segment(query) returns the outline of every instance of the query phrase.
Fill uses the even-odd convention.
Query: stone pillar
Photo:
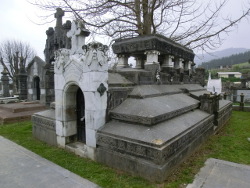
[[[158,61],[158,55],[160,55],[160,52],[155,50],[150,50],[152,51],[145,51],[147,52],[143,53],[147,55],[147,57],[146,61],[144,65],[144,69],[150,71],[152,74],[154,80],[156,76],[156,71],[159,70],[160,70],[160,65]]]
[[[243,111],[244,111],[244,95],[245,94],[241,93],[240,98],[240,110]]]
[[[191,70],[191,67],[192,61],[187,61],[189,62],[184,62],[184,70],[187,71]]]
[[[201,95],[200,98],[201,104],[200,109],[204,111],[210,113],[208,114],[213,114],[217,112],[218,112],[219,108],[219,97],[220,99],[219,95],[205,94],[203,95]]]
[[[130,56],[126,55],[119,54],[117,57],[118,57],[118,62],[117,67],[122,68],[129,67],[128,62],[128,57]]]
[[[9,77],[7,75],[8,73],[6,69],[4,68],[3,72],[2,73],[1,82],[2,80],[2,85],[3,97],[10,97],[9,88]]]
[[[175,63],[174,66],[175,69],[183,69],[183,63],[184,59],[180,58],[178,58]]]
[[[147,58],[145,64],[145,65],[158,64],[159,64],[158,59],[158,55],[160,55],[160,52],[155,50],[150,50],[152,51],[147,51],[143,54],[146,54]]]
[[[136,64],[135,68],[138,69],[142,69],[143,59],[143,57],[141,56],[137,56],[139,57],[135,57]]]
[[[19,95],[19,99],[22,100],[26,100],[27,98],[27,77],[28,77],[26,72],[24,68],[22,69],[20,69],[20,71],[18,75],[18,81],[19,89],[18,87]]]
[[[174,61],[173,63],[174,56],[170,55],[166,55],[164,60],[162,66],[161,66],[164,71],[165,69],[165,72],[171,72],[173,70],[174,66]]]

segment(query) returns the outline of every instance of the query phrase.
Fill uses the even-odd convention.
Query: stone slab
[[[70,187],[79,188],[86,187],[91,188],[95,188],[100,187],[95,184],[51,162],[47,160],[42,158],[34,153],[29,151],[22,147],[0,136],[0,188],[30,188],[34,187],[39,188],[56,188],[54,187],[66,188]]]
[[[219,100],[219,109],[221,109],[227,107],[228,105],[232,105],[232,102],[228,100]]]
[[[209,117],[209,114],[203,111],[196,109],[196,110],[188,112],[182,115],[160,123],[151,127],[144,126],[137,124],[128,123],[117,121],[112,121],[105,124],[102,128],[98,130],[98,133],[105,134],[128,139],[132,141],[154,146],[161,147],[166,144],[172,141],[177,136],[190,129],[194,125],[204,120]],[[156,142],[158,140],[161,142]]]
[[[110,111],[112,118],[126,121],[131,122],[140,123],[146,125],[153,125],[189,111],[194,109],[199,106],[199,101],[190,97],[185,94],[176,94],[174,95],[168,95],[155,97],[147,98],[142,99],[128,98],[120,105],[114,109]]]
[[[249,188],[250,186],[250,166],[248,165],[244,165],[226,161],[211,158],[206,161],[205,165],[195,177],[195,179],[193,183],[188,185],[187,188],[241,188]]]
[[[211,93],[205,90],[203,90],[201,91],[190,92],[190,96],[198,100],[200,99],[198,98],[202,95],[206,94],[210,94]]]
[[[31,120],[31,117],[34,113],[39,112],[47,108],[45,106],[41,104],[33,104],[29,103],[29,104],[16,103],[14,104],[0,104],[0,124],[10,123],[14,122]]]
[[[120,86],[131,86],[135,84],[131,82],[121,75],[117,73],[109,73],[108,76],[108,81],[109,87],[112,86],[112,87],[117,86],[115,87]]]
[[[28,111],[41,110],[39,111],[46,109],[46,106],[42,104],[41,104],[38,102],[32,102],[34,103],[28,102],[23,102],[19,103],[4,104],[0,104],[0,109],[14,113],[22,112],[27,111]]]
[[[186,84],[182,85],[180,84],[176,84],[174,85],[142,85],[136,86],[129,96],[133,98],[144,98],[158,96],[164,95],[168,95],[186,92],[187,89],[189,92],[198,91],[203,93],[204,88],[199,85],[195,84]]]

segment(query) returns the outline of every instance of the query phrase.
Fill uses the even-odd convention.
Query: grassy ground
[[[49,146],[46,144],[36,140],[32,136],[32,129],[31,122],[22,122],[0,126],[0,135],[5,137],[49,160],[91,181],[96,183],[102,187],[116,187],[114,188],[123,187],[132,187],[136,188],[145,187],[167,187],[174,188],[183,187],[193,181],[194,176],[204,164],[207,158],[213,157],[214,158],[250,165],[250,144],[247,140],[250,135],[250,112],[238,112],[234,111],[230,122],[221,130],[219,134],[214,135],[191,156],[184,162],[169,176],[168,181],[161,184],[155,184],[138,177],[132,177],[123,172],[114,170],[108,167],[89,160],[81,158],[64,150],[54,147]]]

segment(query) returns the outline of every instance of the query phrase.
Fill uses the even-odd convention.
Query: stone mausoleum
[[[51,104],[51,109],[34,114],[32,118],[33,124],[33,135],[37,138],[50,144],[64,148],[81,156],[90,158],[114,168],[122,170],[134,175],[143,177],[152,181],[160,182],[164,181],[173,169],[187,157],[203,142],[222,127],[230,117],[232,108],[231,101],[221,100],[219,96],[211,94],[204,89],[204,68],[194,68],[194,55],[193,51],[176,43],[161,35],[153,35],[143,36],[127,39],[116,40],[112,47],[118,58],[118,64],[108,71],[107,46],[97,42],[85,43],[85,38],[90,34],[81,21],[77,20],[71,23],[70,29],[67,33],[70,48],[64,47],[56,50],[54,60],[50,62],[54,69],[54,82],[55,102]],[[128,67],[128,57],[134,57],[136,61],[136,68]]]

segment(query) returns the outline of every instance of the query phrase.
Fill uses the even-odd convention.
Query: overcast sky
[[[38,25],[32,22],[40,22],[38,15],[42,15],[39,9],[31,5],[25,0],[1,0],[0,5],[0,26],[1,24],[0,33],[0,42],[7,39],[15,39],[27,42],[34,48],[39,56],[44,59],[43,52],[46,40],[46,35],[45,33],[48,27],[55,27],[55,22],[43,25]],[[224,36],[225,40],[222,46],[217,50],[234,47],[235,48],[239,48],[241,47],[250,49],[250,18],[249,21],[245,20],[239,24],[238,29],[236,27],[228,36]],[[239,15],[242,9],[242,3],[250,0],[229,0],[229,4],[227,6],[227,12],[233,16]]]

